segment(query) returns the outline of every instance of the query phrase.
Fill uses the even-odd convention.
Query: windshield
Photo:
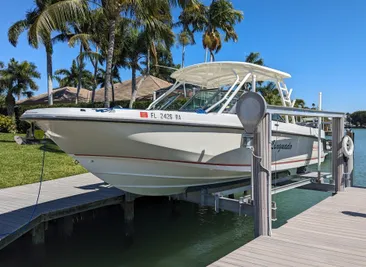
[[[194,111],[198,109],[204,109],[208,108],[218,101],[223,97],[225,93],[219,88],[216,89],[204,90],[203,90],[196,92],[197,93],[184,104],[180,109],[182,111]]]
[[[190,98],[196,94],[201,88],[197,86],[189,84],[185,84],[184,86],[183,84],[179,86],[172,92],[167,96],[153,106],[152,110],[179,110],[186,102],[188,97],[189,98]]]

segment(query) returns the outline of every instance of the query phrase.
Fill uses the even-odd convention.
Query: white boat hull
[[[231,181],[250,175],[251,165],[251,150],[241,147],[241,137],[242,129],[236,115],[228,115],[216,116],[208,114],[201,114],[178,112],[155,112],[182,116],[178,123],[171,123],[154,119],[151,111],[148,118],[136,117],[141,111],[124,110],[118,116],[124,120],[110,120],[111,114],[98,114],[99,118],[90,119],[64,115],[40,116],[44,111],[31,116],[44,131],[67,153],[74,157],[89,171],[100,178],[116,187],[128,192],[144,195],[170,195],[184,192],[189,187]],[[272,148],[272,171],[281,171],[300,167],[317,163],[317,143],[316,129],[311,130],[307,127],[289,124],[274,122],[273,127]],[[227,126],[218,120],[227,119]],[[194,126],[190,121],[199,121]]]

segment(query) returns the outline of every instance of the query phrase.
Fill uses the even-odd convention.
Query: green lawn
[[[42,156],[42,150],[43,144],[39,145],[19,145],[14,142],[14,134],[8,134],[0,133],[0,188],[10,187],[30,183],[38,182],[41,170]],[[80,165],[75,163],[73,159],[66,154],[55,145],[48,143],[46,146],[44,174],[44,180],[49,180],[88,172]]]

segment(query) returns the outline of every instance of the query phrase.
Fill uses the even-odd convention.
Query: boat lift
[[[189,188],[185,193],[175,196],[175,198],[199,204],[203,206],[209,206],[214,207],[216,212],[227,210],[243,215],[254,216],[255,220],[255,236],[266,235],[271,235],[272,229],[271,222],[276,219],[276,203],[272,201],[271,195],[283,192],[291,189],[298,188],[337,193],[344,190],[346,186],[352,186],[353,156],[345,157],[344,150],[345,139],[353,145],[352,139],[344,138],[344,113],[302,109],[298,108],[277,106],[267,106],[262,96],[254,92],[249,92],[242,95],[237,106],[237,114],[246,131],[243,135],[243,145],[253,150],[253,169],[250,183],[249,177],[243,177],[243,180],[200,187]],[[328,173],[314,172],[297,175],[291,175],[273,180],[270,170],[272,165],[271,152],[271,118],[273,114],[292,116],[307,116],[332,118],[333,129],[332,134],[332,156],[332,174]],[[243,196],[235,200],[232,194],[250,192],[252,193]],[[280,185],[272,188],[273,184]]]

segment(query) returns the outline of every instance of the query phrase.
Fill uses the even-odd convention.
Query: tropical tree
[[[152,63],[151,65],[149,74],[159,78],[167,81],[173,83],[174,81],[170,76],[173,72],[182,67],[178,64],[174,64],[173,57],[171,51],[164,46],[160,44],[156,45],[157,63],[154,67]],[[146,61],[142,61],[141,63],[146,66],[141,72],[141,73],[145,75],[148,73],[147,70]]]
[[[160,34],[162,29],[170,26],[160,22],[155,18],[162,16],[167,16],[166,8],[170,5],[178,5],[183,6],[193,0],[151,0],[147,1],[141,0],[96,0],[95,2],[101,7],[108,22],[108,44],[106,62],[105,102],[104,106],[108,108],[110,104],[109,97],[109,92],[111,88],[111,82],[110,84],[112,70],[116,36],[116,31],[118,22],[121,18],[121,13],[126,18],[131,18],[139,25],[144,27],[148,32],[156,34]],[[145,51],[147,52],[147,47]]]
[[[131,83],[132,87],[131,98],[130,102],[129,107],[132,108],[137,93],[138,87],[136,84],[137,71],[142,71],[142,66],[141,68],[140,61],[146,56],[147,48],[148,50],[146,39],[146,32],[141,31],[136,28],[132,28],[129,32],[127,39],[128,45],[127,53],[124,58],[126,66],[131,69]],[[139,86],[143,82],[144,76],[140,81]]]
[[[71,86],[77,88],[81,83],[85,89],[92,90],[93,86],[93,77],[92,73],[88,70],[85,69],[85,63],[82,63],[82,65],[78,65],[74,59],[70,68],[71,69],[59,69],[55,71],[54,77],[57,81],[58,82],[60,87],[62,87]]]
[[[0,108],[2,108],[6,107],[5,96],[0,94]]]
[[[88,21],[89,25],[84,28],[82,32],[72,37],[69,42],[72,46],[76,43],[84,44],[84,52],[80,53],[79,56],[82,60],[89,60],[93,67],[93,80],[94,84],[92,92],[91,102],[94,104],[95,92],[98,86],[98,76],[99,66],[105,61],[106,55],[105,51],[107,50],[108,44],[108,22],[101,8],[93,9],[89,13]],[[117,40],[121,40],[118,37]]]
[[[151,58],[152,56],[154,65],[157,65],[158,61],[158,50],[167,49],[168,51],[174,42],[174,35],[171,29],[171,18],[169,5],[161,5],[160,12],[150,13],[154,16],[146,18],[149,15],[141,11],[141,16],[146,20],[142,20],[137,24],[130,21],[122,21],[120,28],[122,30],[120,38],[124,42],[120,42],[115,46],[117,47],[116,51],[117,59],[114,64],[120,67],[127,67],[131,69],[132,75],[132,88],[130,106],[132,108],[138,89],[151,70]],[[143,75],[138,85],[136,83],[137,71],[140,71]],[[144,72],[141,65],[145,63],[146,68]],[[145,62],[141,61],[145,58]]]
[[[278,90],[275,83],[271,82],[266,82],[268,83],[262,84],[263,85],[257,87],[257,90],[263,97],[269,105],[281,105],[282,103],[281,98],[279,94]]]
[[[105,79],[106,73],[105,69],[100,68],[98,69],[97,80],[98,86],[103,87],[105,87]],[[111,76],[112,78],[111,83],[121,83],[122,81],[122,80],[119,73],[118,68],[114,67],[112,70],[112,74]]]
[[[215,60],[214,53],[218,53],[222,46],[222,42],[220,32],[221,31],[225,34],[224,42],[231,40],[235,42],[239,39],[235,31],[234,26],[241,21],[244,17],[242,11],[235,10],[231,2],[227,0],[212,0],[210,6],[206,7],[202,15],[204,20],[203,29],[203,46],[206,51],[205,61],[207,58],[207,52],[208,50],[210,53],[211,62]]]
[[[34,0],[36,6],[25,14],[25,18],[14,23],[8,30],[8,39],[13,46],[17,45],[19,37],[24,31],[27,31],[28,38],[28,42],[33,48],[38,48],[40,43],[43,44],[46,50],[47,60],[47,77],[48,99],[48,104],[51,105],[53,104],[52,92],[53,88],[52,79],[52,58],[53,48],[51,40],[51,32],[54,30],[58,30],[63,29],[68,21],[73,21],[84,16],[86,7],[86,0]]]
[[[5,95],[5,101],[7,108],[7,112],[10,117],[14,114],[15,101],[15,97],[21,94],[29,97],[34,93],[32,92],[39,89],[34,79],[39,79],[41,76],[37,69],[36,65],[27,61],[18,62],[13,57],[6,67],[0,69],[0,94]]]
[[[264,61],[261,57],[259,52],[252,52],[246,57],[245,62],[246,62],[259,65],[263,66],[264,65]]]
[[[259,52],[252,52],[245,58],[245,62],[259,65],[263,66],[264,65],[264,61],[261,57]],[[252,84],[251,82],[247,82],[244,84],[244,88],[247,90],[251,90]],[[259,87],[264,83],[260,81],[258,82],[257,80],[256,85],[257,89]],[[271,89],[273,86],[274,85],[270,85]],[[268,86],[267,90],[269,88]],[[266,90],[265,88],[264,90]]]
[[[362,110],[364,111],[358,111],[354,112],[350,115],[351,117],[352,123],[358,126],[364,126],[366,123],[366,111]]]
[[[115,100],[115,95],[114,84],[117,83],[121,83],[122,81],[119,72],[118,68],[115,64],[112,69],[111,78],[110,84],[111,82],[112,101],[114,104]],[[96,80],[97,78],[97,83],[100,87],[104,87],[105,89],[106,84],[105,82],[106,72],[104,69],[100,68],[98,70]]]
[[[80,90],[82,86],[82,80],[83,68],[85,67],[84,60],[84,52],[90,51],[90,42],[92,42],[92,34],[93,24],[89,15],[87,12],[88,15],[77,20],[69,23],[66,26],[60,34],[52,38],[53,43],[60,41],[63,42],[67,42],[70,47],[74,47],[79,44],[79,54],[76,60],[78,69],[78,75],[77,91],[75,101],[76,105],[78,102]]]
[[[182,57],[181,66],[184,67],[185,55],[185,50],[187,45],[194,45],[195,43],[194,32],[203,30],[203,26],[205,21],[202,15],[205,11],[205,7],[200,1],[196,1],[190,3],[184,7],[180,14],[178,18],[178,22],[173,25],[176,26],[181,26],[182,29],[178,36],[178,42],[182,47]]]
[[[299,108],[305,108],[306,104],[305,106],[305,101],[302,99],[296,99],[294,105],[294,107]]]

